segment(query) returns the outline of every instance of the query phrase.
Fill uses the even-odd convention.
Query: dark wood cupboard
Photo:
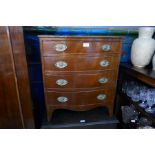
[[[34,125],[32,108],[28,76],[26,58],[25,53],[25,49],[23,37],[23,31],[22,27],[13,27],[1,26],[0,29],[0,128],[34,128]]]

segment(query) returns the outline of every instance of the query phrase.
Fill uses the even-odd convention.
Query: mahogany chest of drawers
[[[121,51],[122,37],[102,36],[49,36],[43,35],[39,36],[40,40],[42,67],[44,86],[45,99],[47,112],[48,121],[50,121],[52,116],[53,111],[57,109],[68,109],[78,111],[82,111],[91,109],[96,107],[103,106],[108,106],[110,115],[114,114],[113,113],[114,101],[117,81],[118,69],[119,64],[120,60]]]

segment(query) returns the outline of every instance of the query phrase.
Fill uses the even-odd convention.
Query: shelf
[[[134,105],[137,111],[141,113],[142,115],[146,117],[150,120],[151,120],[154,125],[155,123],[155,112],[154,114],[150,114],[146,112],[144,108],[142,108],[138,105],[139,104],[133,101],[127,96],[123,93],[120,93],[120,95],[124,98],[125,98],[129,105]]]
[[[138,68],[133,66],[133,65],[126,63],[121,63],[120,65],[120,69],[121,73],[122,71],[131,76],[149,85],[153,87],[155,87],[155,71],[151,70],[153,69],[148,67],[144,68]]]

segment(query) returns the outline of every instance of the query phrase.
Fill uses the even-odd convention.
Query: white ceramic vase
[[[155,41],[152,37],[153,33],[154,33],[155,29],[154,27],[143,27],[139,28],[139,37],[136,39],[134,41],[132,45],[131,52],[131,61],[134,66],[139,67],[144,67],[149,64],[154,53],[155,49]]]

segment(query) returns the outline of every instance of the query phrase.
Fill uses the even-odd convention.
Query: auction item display
[[[62,36],[40,35],[40,43],[42,64],[42,68],[44,87],[45,101],[46,105],[47,115],[48,121],[50,121],[52,116],[53,111],[57,109],[67,109],[75,111],[83,111],[92,109],[98,107],[103,106],[107,106],[109,110],[110,115],[113,115],[114,102],[117,82],[118,71],[121,53],[122,37],[116,36]]]

